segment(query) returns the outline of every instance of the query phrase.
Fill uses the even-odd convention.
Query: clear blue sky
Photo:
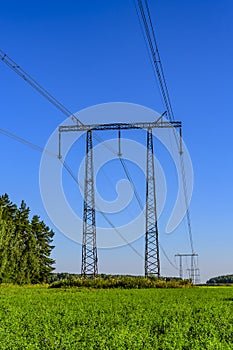
[[[182,120],[184,138],[191,155],[195,175],[191,212],[195,249],[199,255],[202,282],[214,275],[233,273],[233,224],[232,220],[233,176],[232,134],[233,126],[232,115],[233,83],[233,28],[232,24],[233,4],[231,0],[198,0],[183,1],[149,1],[164,68],[176,118]],[[137,18],[133,0],[106,1],[22,1],[1,2],[0,25],[1,48],[73,112],[100,103],[116,101],[138,103],[163,113],[163,108]],[[37,144],[44,146],[53,130],[65,117],[0,61],[1,121],[0,126]],[[18,204],[24,198],[31,209],[52,226],[41,201],[38,176],[41,154],[0,134],[1,154],[1,172],[0,193],[8,193],[12,201]],[[143,273],[143,261],[128,247],[99,251],[100,272],[115,273]],[[81,254],[80,246],[67,238],[56,230],[54,254],[57,271],[80,272]],[[188,240],[178,233],[171,238],[160,232],[160,239],[172,261],[175,253],[189,251]],[[162,275],[176,275],[176,272],[162,256]],[[140,239],[133,245],[143,254],[144,239]],[[180,231],[185,231],[182,223]]]

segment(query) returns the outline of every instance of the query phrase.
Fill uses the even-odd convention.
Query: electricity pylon
[[[195,267],[195,256],[197,259],[198,255],[199,254],[193,253],[189,253],[191,254],[176,254],[175,256],[179,257],[179,274],[180,279],[183,279],[183,269],[182,258],[185,257],[190,257],[191,261],[190,262],[190,269],[188,269],[189,274],[189,278],[192,280],[193,284],[199,283],[199,277],[200,279],[199,273],[199,269]]]
[[[120,141],[120,130],[137,129],[147,129],[147,169],[146,192],[146,221],[145,244],[145,276],[153,275],[160,278],[159,242],[158,244],[158,228],[156,204],[155,178],[154,169],[154,163],[153,140],[152,129],[157,128],[176,128],[181,129],[181,122],[163,120],[164,112],[157,121],[151,122],[121,123],[81,125],[59,126],[59,156],[61,159],[61,133],[66,132],[76,132],[84,131],[87,133],[86,146],[86,159],[85,168],[84,191],[83,235],[82,252],[82,270],[81,272],[84,277],[92,276],[96,276],[98,272],[97,261],[96,232],[95,207],[94,178],[92,140],[92,132],[102,130],[114,130],[118,131],[119,145],[119,153],[121,156]]]

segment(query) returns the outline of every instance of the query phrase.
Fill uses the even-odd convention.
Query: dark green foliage
[[[50,279],[50,283],[57,282],[63,280],[69,280],[73,278],[78,278],[82,276],[80,274],[76,274],[65,272],[58,273],[54,272],[51,275]]]
[[[50,253],[53,248],[51,244],[54,232],[41,221],[38,216],[34,216],[31,221],[29,218],[30,209],[26,205],[26,204],[23,200],[19,208],[9,200],[8,194],[6,195],[0,196],[0,282],[7,283],[27,284],[34,283],[41,283],[48,282],[53,269],[52,266],[54,262],[50,257]]]
[[[132,289],[155,288],[188,288],[193,286],[189,280],[178,281],[174,281],[176,280],[166,282],[165,280],[159,280],[155,278],[146,278],[139,276],[140,277],[134,276],[112,276],[107,278],[98,277],[93,279],[87,279],[74,277],[69,279],[66,279],[51,283],[51,288],[74,287],[84,287],[100,289],[120,288],[125,289]]]
[[[51,274],[50,283],[55,282],[57,282],[63,280],[69,280],[79,278],[81,278],[81,274],[70,273],[66,272],[59,272],[61,273],[56,272],[58,273],[53,273]],[[104,274],[99,274],[98,277],[104,280],[113,279],[125,278],[128,277],[136,279],[138,278],[142,278],[142,276],[132,275],[122,275],[116,274],[118,275]],[[168,282],[171,281],[180,281],[180,278],[176,277],[160,277],[160,280]],[[157,279],[157,278],[152,276],[150,279]]]
[[[222,276],[214,277],[210,279],[205,283],[210,284],[233,284],[233,275],[226,275]]]
[[[35,215],[32,219],[31,224],[31,231],[36,243],[35,251],[35,255],[37,259],[38,265],[37,273],[35,276],[36,281],[41,283],[48,282],[50,278],[53,268],[51,267],[54,262],[50,257],[51,251],[55,247],[51,245],[53,236],[54,236],[54,232],[47,226],[43,222],[39,220],[39,217]]]

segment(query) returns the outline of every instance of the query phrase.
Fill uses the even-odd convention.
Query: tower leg
[[[147,168],[146,191],[146,224],[145,247],[145,275],[146,277],[151,275],[155,276],[160,277],[160,266],[159,253],[158,230],[156,202],[155,180],[154,169],[154,162],[153,143],[153,139],[152,130],[148,128],[147,133]]]
[[[180,261],[180,278],[182,281],[183,277],[183,273],[182,260],[182,255],[179,255]]]
[[[191,279],[193,284],[195,284],[195,276],[194,261],[194,257],[195,257],[193,253],[191,256]]]
[[[86,152],[85,167],[84,200],[83,223],[83,231],[82,254],[82,264],[81,273],[83,277],[94,277],[98,274],[97,259],[96,234],[95,204],[94,181],[93,159],[92,136],[92,131],[88,129],[86,136]]]

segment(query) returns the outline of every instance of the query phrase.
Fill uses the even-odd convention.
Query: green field
[[[233,287],[227,287],[179,289],[153,289],[129,290],[113,289],[109,290],[67,289],[48,289],[44,287],[12,287],[0,286],[0,349],[92,349],[188,349],[233,349]]]

